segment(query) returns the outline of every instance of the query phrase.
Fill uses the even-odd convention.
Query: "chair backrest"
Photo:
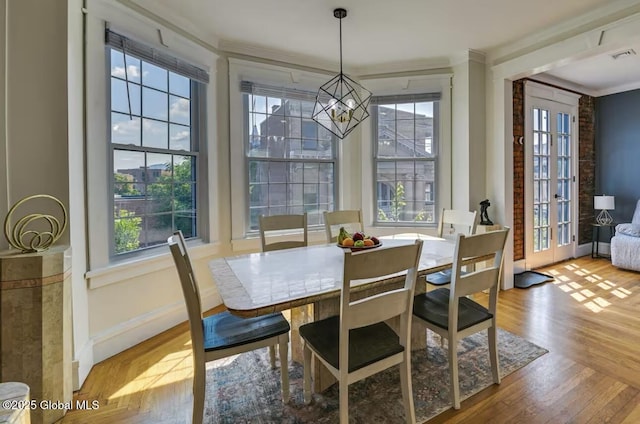
[[[343,286],[341,290],[340,311],[340,346],[348,346],[348,330],[365,326],[384,321],[400,315],[400,342],[406,349],[410,347],[411,320],[417,275],[423,241],[415,240],[414,244],[354,252],[346,252],[344,258]],[[381,277],[406,271],[403,287],[351,301],[352,281]],[[348,363],[348,349],[340,349],[340,364]]]
[[[350,232],[359,231],[364,231],[361,210],[340,210],[331,212],[327,211],[324,212],[324,221],[327,240],[327,243],[336,242],[338,233],[340,227],[343,226]]]
[[[204,338],[202,322],[201,300],[198,286],[187,250],[185,241],[181,231],[176,231],[167,241],[174,260],[183,291],[189,319],[192,342],[192,349],[197,359],[199,355],[204,355]]]
[[[280,215],[268,216],[260,215],[259,220],[262,252],[291,248],[307,246],[307,213],[303,214],[298,214]],[[267,243],[268,233],[274,231],[302,229],[302,240],[290,240]]]
[[[442,238],[455,239],[456,235],[459,234],[470,235],[475,233],[476,227],[476,221],[477,211],[469,211],[449,209],[443,209],[441,215],[438,225],[437,232],[437,236]]]
[[[500,281],[503,264],[503,253],[510,228],[505,226],[502,230],[492,231],[486,233],[467,236],[458,233],[455,249],[450,291],[450,300],[449,304],[450,312],[449,319],[457,319],[457,307],[459,298],[489,289],[489,311],[495,315]],[[476,271],[465,273],[461,271],[466,260],[474,263],[492,261],[489,266],[476,267]],[[455,315],[451,310],[456,307]],[[449,328],[457,328],[457,325]]]

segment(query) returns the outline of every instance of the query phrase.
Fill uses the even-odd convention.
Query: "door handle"
[[[556,199],[560,199],[562,200],[565,199],[561,196],[557,194],[554,194],[554,198]]]

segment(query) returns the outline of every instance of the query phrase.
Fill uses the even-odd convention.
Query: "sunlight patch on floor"
[[[633,294],[630,290],[620,287],[615,283],[603,278],[599,275],[591,272],[589,269],[569,263],[553,269],[545,270],[546,273],[553,275],[555,279],[554,284],[562,291],[568,294],[576,301],[594,313],[598,313],[612,305],[611,300],[613,296],[620,299],[624,299]],[[607,296],[609,300],[605,299]]]
[[[588,298],[595,296],[595,295],[592,291],[588,289],[585,289],[580,291],[581,294]]]
[[[153,364],[118,390],[109,396],[107,399],[112,400],[119,398],[124,397],[143,391],[153,389],[183,381],[193,376],[193,366],[191,358],[191,349],[174,352],[166,355]]]

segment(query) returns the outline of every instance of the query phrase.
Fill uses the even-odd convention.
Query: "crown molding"
[[[219,43],[219,48],[230,55],[236,55],[257,58],[263,60],[297,65],[302,67],[337,73],[340,67],[338,62],[321,59],[317,57],[292,53],[263,46],[255,45],[238,41],[221,39]],[[353,69],[345,67],[345,73],[354,74]]]
[[[483,65],[487,63],[486,59],[486,55],[484,52],[477,50],[469,49],[455,53],[450,56],[450,62],[451,66],[456,66],[465,63],[471,62],[475,62]]]
[[[617,22],[636,14],[640,13],[640,0],[618,0],[557,24],[546,29],[538,31],[515,42],[502,45],[488,51],[487,62],[493,65],[497,65],[540,49],[563,41],[567,39]]]
[[[448,57],[437,57],[432,58],[398,62],[392,62],[373,65],[354,67],[354,74],[361,78],[370,78],[382,76],[390,74],[409,74],[442,73],[443,69],[447,72],[450,72],[451,63]]]
[[[116,2],[162,25],[189,40],[219,55],[220,54],[219,47],[220,40],[213,32],[204,31],[188,20],[176,15],[175,12],[163,5],[152,0],[116,0]],[[153,5],[154,13],[146,5]]]
[[[636,82],[624,84],[614,87],[609,87],[605,89],[595,91],[595,97],[599,97],[609,95],[630,91],[640,89],[640,81]]]

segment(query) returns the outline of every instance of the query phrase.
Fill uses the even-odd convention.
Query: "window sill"
[[[88,271],[85,275],[89,289],[96,289],[102,287],[160,271],[171,268],[175,266],[167,248],[166,252],[157,254],[150,256],[124,261],[101,268]],[[212,244],[208,243],[197,242],[195,243],[188,243],[189,255],[192,260],[196,260],[207,257],[211,257],[220,252],[221,248],[219,243]]]

